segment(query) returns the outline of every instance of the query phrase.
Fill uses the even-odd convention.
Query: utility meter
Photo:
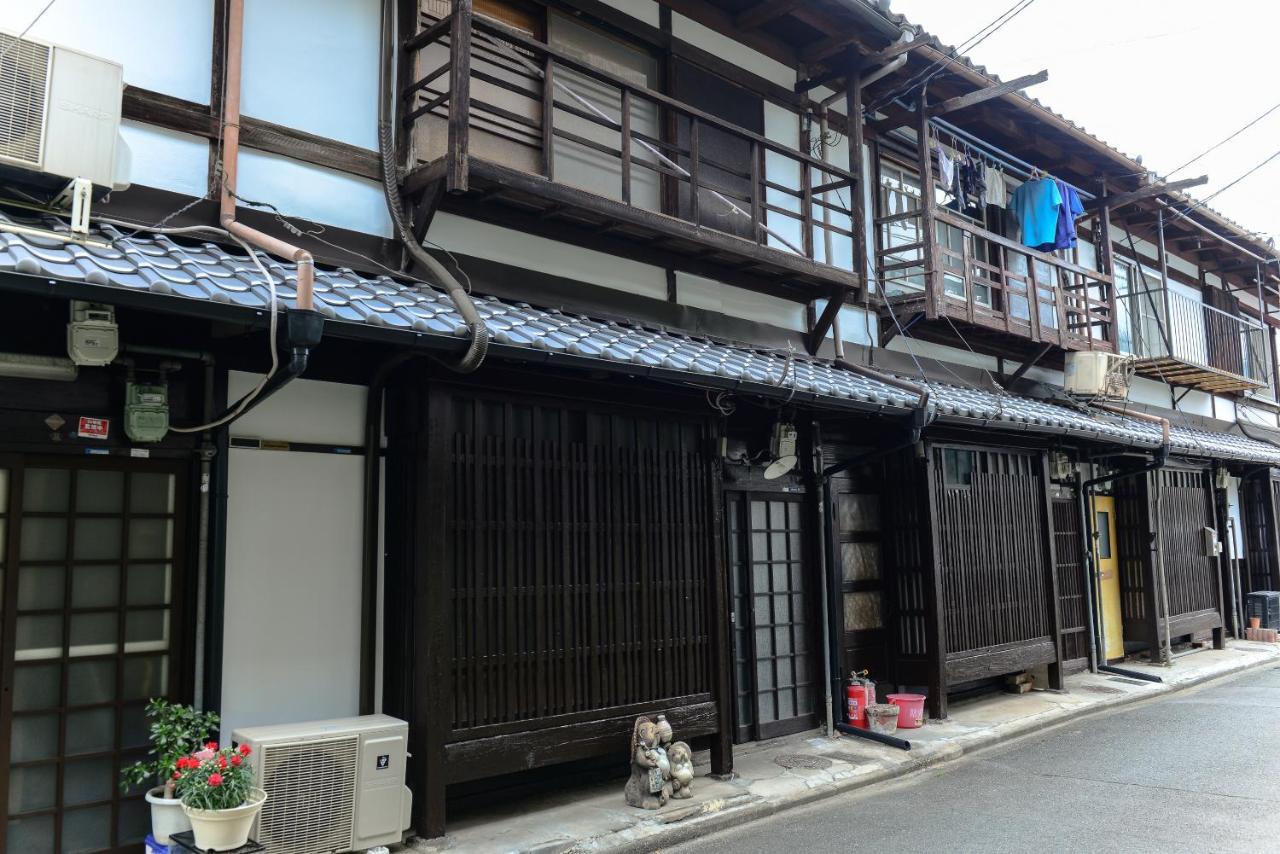
[[[124,411],[124,420],[125,432],[129,439],[135,442],[153,443],[161,441],[169,430],[169,409],[166,383],[142,383],[131,380],[126,384],[126,399]]]
[[[119,344],[118,328],[113,306],[79,301],[71,301],[71,319],[67,327],[67,354],[74,364],[81,366],[103,366],[111,364],[118,354]]]

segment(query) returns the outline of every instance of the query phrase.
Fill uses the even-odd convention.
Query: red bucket
[[[918,728],[922,726],[924,721],[924,703],[927,696],[918,694],[890,694],[886,696],[888,702],[899,707],[898,728]]]

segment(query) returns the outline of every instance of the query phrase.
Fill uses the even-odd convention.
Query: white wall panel
[[[391,235],[391,226],[381,186],[378,182],[345,174],[331,169],[315,166],[278,155],[242,148],[239,161],[238,194],[246,198],[276,205],[285,216],[293,216],[319,223],[386,237]]]
[[[214,3],[208,0],[61,0],[55,2],[28,33],[28,37],[58,43],[123,64],[125,83],[200,103],[209,103]],[[47,4],[47,0],[1,0],[0,5],[0,29],[16,33],[25,29]]]
[[[130,150],[132,163],[129,179],[131,185],[152,187],[193,196],[204,196],[207,188],[209,142],[203,138],[132,121],[124,121],[121,127],[121,133]]]
[[[585,282],[658,299],[666,299],[666,279],[664,269],[594,251],[445,213],[438,213],[428,234],[430,240],[456,252]]]
[[[380,9],[378,0],[251,0],[245,4],[242,110],[244,114],[371,149],[377,148],[377,123]]]
[[[762,294],[704,278],[683,273],[677,273],[677,287],[678,301],[682,304],[795,331],[805,331],[805,307],[799,303]]]
[[[602,0],[603,4],[624,12],[655,28],[660,26],[659,5],[655,0]]]
[[[232,436],[347,445],[362,445],[364,440],[364,411],[367,392],[364,386],[300,379],[296,379],[286,385],[265,402],[235,422],[232,428]],[[229,400],[237,400],[256,385],[261,378],[260,374],[235,371],[230,371],[228,383]],[[264,348],[262,355],[264,370],[268,357]]]
[[[772,82],[790,89],[796,81],[795,70],[784,64],[678,13],[672,13],[672,30],[675,37],[707,51],[715,56],[739,66]]]

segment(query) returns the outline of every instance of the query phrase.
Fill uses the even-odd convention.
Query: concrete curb
[[[1248,671],[1277,663],[1275,655],[1258,660],[1233,663],[1220,670],[1188,677],[1173,683],[1152,684],[1154,690],[1121,695],[1103,700],[1086,708],[1047,712],[967,735],[958,736],[955,741],[898,765],[877,768],[865,774],[858,774],[775,800],[753,799],[739,806],[690,818],[647,833],[643,837],[611,840],[629,833],[624,831],[579,842],[566,848],[566,852],[585,852],[607,851],[611,854],[641,854],[684,843],[700,837],[883,782],[899,778],[1036,733],[1122,707],[1160,698]]]

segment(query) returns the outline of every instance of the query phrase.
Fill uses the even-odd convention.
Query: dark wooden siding
[[[929,522],[922,500],[924,484],[914,452],[907,451],[886,461],[884,468],[883,541],[892,604],[890,642],[897,659],[900,681],[924,680],[924,666],[929,654],[929,597],[933,580]]]
[[[1160,500],[1161,541],[1170,615],[1175,616],[1216,609],[1220,607],[1217,560],[1206,556],[1203,528],[1215,528],[1209,471],[1167,467],[1158,471],[1162,493]]]
[[[1280,483],[1264,473],[1243,479],[1240,490],[1242,531],[1241,536],[1246,566],[1241,575],[1244,589],[1242,595],[1252,591],[1280,589],[1280,566],[1277,553],[1276,508],[1280,505]]]

